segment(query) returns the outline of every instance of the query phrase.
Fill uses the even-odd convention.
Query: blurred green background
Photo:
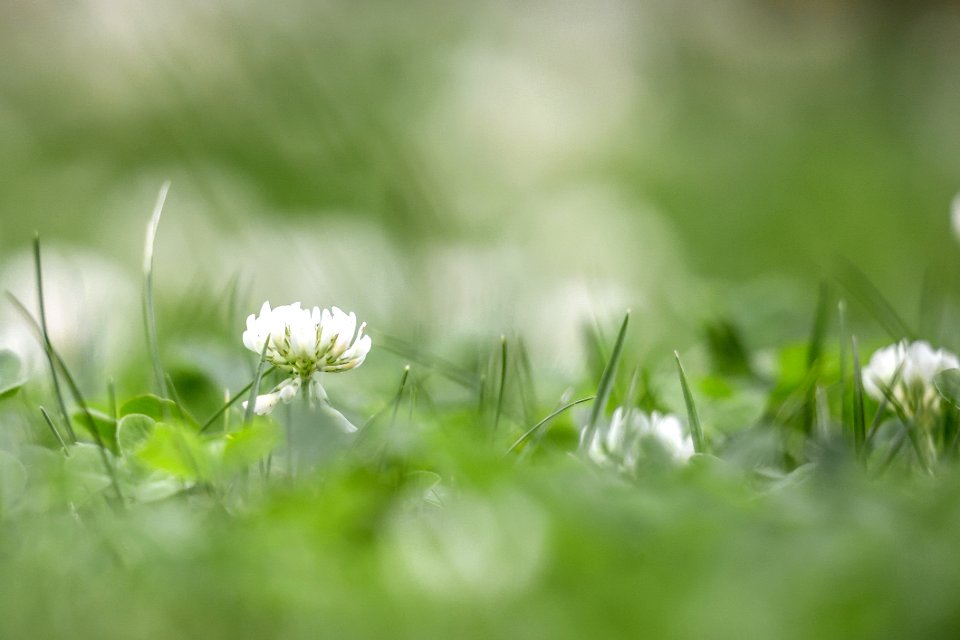
[[[407,2],[0,0],[0,284],[30,304],[36,299],[29,243],[41,232],[50,335],[95,407],[106,407],[110,378],[121,401],[152,387],[141,322],[140,278],[145,226],[162,182],[173,181],[157,241],[155,280],[162,362],[189,409],[203,418],[250,379],[256,358],[239,343],[244,317],[269,301],[342,306],[369,322],[376,346],[362,369],[324,381],[334,405],[358,425],[394,406],[389,425],[362,431],[357,445],[314,423],[309,411],[280,415],[312,469],[290,484],[282,473],[234,501],[194,491],[115,514],[99,501],[105,482],[77,454],[64,461],[38,419],[36,405],[51,402],[34,345],[32,382],[3,415],[0,446],[0,626],[11,637],[545,637],[694,637],[740,638],[956,637],[958,476],[944,465],[940,482],[921,474],[868,481],[829,439],[793,440],[765,410],[788,405],[811,369],[807,343],[822,278],[850,303],[849,331],[838,331],[831,302],[823,377],[843,422],[844,379],[832,353],[851,332],[863,337],[863,356],[884,341],[885,297],[915,331],[941,345],[960,349],[956,277],[960,249],[950,227],[950,203],[960,186],[960,3],[949,1],[710,0]],[[625,308],[633,309],[619,382],[642,366],[644,398],[683,411],[672,351],[680,349],[717,453],[679,469],[653,467],[628,483],[570,456],[586,414],[571,411],[557,419],[537,456],[503,457],[507,444],[563,399],[593,393]],[[35,339],[5,301],[0,306],[0,345],[25,353]],[[414,364],[406,396],[396,386],[407,362]],[[494,419],[492,383],[504,374]],[[509,358],[500,359],[501,334],[508,336]]]
[[[158,286],[167,300],[197,285],[220,291],[234,275],[248,285],[241,316],[265,299],[341,305],[396,333],[489,336],[514,330],[532,334],[533,349],[557,359],[556,346],[574,341],[583,318],[616,316],[629,305],[640,315],[650,342],[688,343],[708,313],[736,313],[757,304],[812,309],[817,283],[842,257],[859,266],[912,319],[929,266],[946,275],[958,249],[949,229],[949,203],[960,186],[960,7],[956,2],[647,1],[446,3],[442,2],[130,2],[87,0],[77,3],[7,2],[0,5],[0,241],[4,287],[20,287],[23,254],[35,229],[63,255],[64,272],[85,282],[63,284],[95,305],[125,310],[120,294],[135,290],[144,224],[162,180],[174,181],[158,245]],[[726,282],[747,293],[728,297]]]

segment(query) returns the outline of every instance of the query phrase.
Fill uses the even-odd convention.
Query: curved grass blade
[[[166,181],[161,186],[146,233],[143,267],[144,286],[143,291],[143,312],[148,346],[153,366],[156,386],[160,397],[167,397],[166,381],[161,362],[156,321],[154,309],[153,280],[152,276],[154,251],[156,235],[168,191],[170,187],[170,182]]]
[[[705,453],[706,450],[705,441],[699,416],[693,396],[678,352],[674,351],[675,358],[687,412],[695,453]]]
[[[118,500],[123,505],[123,495],[115,471],[106,454],[107,448],[92,416],[88,406],[76,382],[62,358],[48,340],[44,340],[41,326],[19,299],[8,291],[7,296],[32,327],[38,340],[45,346],[51,358],[62,373],[75,403],[79,406],[86,421],[88,430],[94,439],[100,456]]]
[[[514,451],[522,444],[538,431],[539,429],[559,415],[573,407],[578,405],[595,399],[597,396],[589,396],[568,403],[550,413],[544,418],[529,429],[514,442],[504,455],[508,455]]]
[[[266,360],[266,355],[271,339],[267,339],[261,352],[258,363],[255,376],[250,388],[247,405],[244,416],[244,425],[249,425],[253,418],[257,396],[259,395],[261,381],[264,374],[264,367]]]
[[[225,414],[234,404],[248,393],[253,386],[255,381],[252,381],[244,387],[232,397],[228,398],[224,405],[219,409],[204,422],[199,429],[199,433],[204,433],[219,418]],[[276,370],[276,366],[272,366],[264,372],[262,377],[266,377]]]
[[[421,365],[429,369],[433,369],[448,379],[467,389],[476,390],[479,385],[479,380],[470,373],[452,362],[425,352],[421,351],[411,344],[398,338],[371,330],[367,332],[377,340],[378,347]]]
[[[864,389],[858,341],[855,335],[851,339],[852,348],[854,383],[853,410],[853,420],[854,450],[857,455],[863,455],[867,437],[864,398]]]
[[[593,405],[587,426],[582,436],[582,441],[589,442],[592,437],[601,413],[605,408],[611,394],[619,361],[621,357],[630,315],[628,310],[622,322],[612,353],[603,371],[596,396],[596,401]]]
[[[397,393],[396,394],[393,406],[390,425],[391,431],[395,424],[398,412],[406,385],[410,372],[410,365],[406,365],[403,372]]]
[[[37,290],[38,294],[39,326],[42,338],[41,345],[47,358],[52,380],[55,395],[60,413],[70,439],[74,443],[78,442],[67,408],[52,354],[52,348],[47,325],[42,272],[41,249],[39,234],[36,234],[34,240],[34,258]]]
[[[503,407],[505,392],[505,387],[507,375],[507,341],[505,335],[501,335],[501,369],[500,382],[497,405],[495,414],[494,425],[494,434],[498,429]]]
[[[42,416],[53,434],[59,443],[65,456],[69,457],[70,455],[66,444],[45,408],[41,405],[39,409]]]
[[[812,432],[817,413],[817,401],[816,397],[817,379],[820,375],[820,362],[823,351],[829,316],[830,289],[826,282],[821,282],[816,309],[808,347],[806,364],[811,382],[805,390],[805,399],[802,424],[804,432],[809,436]]]
[[[896,311],[892,305],[861,269],[846,261],[842,261],[840,279],[845,288],[860,301],[894,340],[909,339],[916,339],[916,334]]]

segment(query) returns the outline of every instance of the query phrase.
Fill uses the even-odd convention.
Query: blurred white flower
[[[935,375],[944,370],[960,367],[960,361],[956,355],[943,349],[934,350],[927,341],[917,341],[910,343],[903,341],[879,350],[875,352],[862,373],[864,388],[867,394],[878,400],[883,399],[887,390],[909,415],[915,415],[923,410],[932,408],[939,397],[934,384]]]
[[[648,414],[638,410],[621,407],[616,409],[608,425],[595,430],[589,442],[580,442],[589,458],[601,466],[610,466],[629,473],[635,472],[639,461],[650,452],[664,454],[676,463],[686,463],[694,453],[693,440],[679,418],[673,415],[655,412]]]
[[[91,369],[116,370],[128,356],[137,335],[137,326],[129,320],[136,314],[138,296],[136,287],[126,272],[109,259],[90,251],[68,246],[49,244],[43,250],[43,274],[46,317],[51,340],[62,356],[69,362],[83,361]],[[0,306],[0,348],[11,349],[21,357],[32,374],[41,371],[46,365],[44,354],[30,326],[17,314],[12,305],[4,304]],[[29,250],[15,254],[0,264],[0,291],[8,290],[24,303],[35,318],[39,318],[33,257]]]
[[[299,302],[271,309],[269,302],[264,302],[259,315],[251,314],[247,319],[247,327],[242,336],[245,347],[258,354],[265,353],[265,360],[280,369],[289,373],[290,377],[282,382],[269,393],[257,396],[253,411],[259,415],[269,414],[281,400],[287,404],[297,395],[304,383],[308,383],[311,396],[322,400],[327,397],[319,381],[320,372],[340,372],[355,368],[363,362],[371,347],[371,337],[364,335],[365,322],[358,327],[355,313],[346,313],[336,307],[329,309],[303,309]]]

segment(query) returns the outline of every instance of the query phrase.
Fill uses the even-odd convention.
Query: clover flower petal
[[[312,395],[322,389],[316,375],[322,372],[340,372],[355,368],[363,363],[372,346],[371,338],[364,334],[365,322],[358,327],[355,313],[347,313],[336,307],[329,309],[312,308],[304,309],[299,302],[272,308],[268,302],[264,302],[259,313],[248,316],[242,338],[244,346],[255,353],[263,353],[267,362],[288,373],[290,377],[270,393],[259,396],[254,410],[259,414],[269,413],[280,401],[289,402],[299,391],[304,382],[310,381],[309,391]]]
[[[934,377],[941,371],[960,367],[960,361],[956,355],[943,349],[934,350],[927,341],[915,341],[910,343],[903,341],[877,350],[863,370],[862,375],[865,392],[874,399],[881,400],[889,393],[903,408],[909,415],[915,415],[935,408],[938,402],[938,394],[934,385]]]
[[[590,441],[580,443],[588,457],[600,466],[611,466],[628,473],[635,472],[639,463],[650,451],[650,445],[676,463],[685,463],[694,453],[693,441],[680,419],[671,414],[649,413],[621,407],[615,410],[609,422],[594,431]]]

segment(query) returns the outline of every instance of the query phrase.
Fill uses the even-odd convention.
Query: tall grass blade
[[[39,409],[46,423],[59,443],[65,456],[69,457],[70,455],[66,444],[59,432],[50,416],[44,407],[40,405]]]
[[[65,401],[53,357],[46,316],[42,270],[40,235],[36,234],[34,240],[34,261],[37,291],[38,295],[38,305],[42,346],[49,366],[55,396],[60,414],[71,442],[76,443],[77,439]]]
[[[866,275],[859,268],[848,262],[842,262],[840,276],[841,282],[848,291],[860,301],[894,340],[909,339],[916,339],[916,334],[896,311],[892,305]]]
[[[410,373],[411,368],[410,365],[406,365],[403,372],[399,386],[394,400],[390,425],[390,429],[392,430],[395,424],[397,416],[408,378]]]
[[[429,369],[433,369],[448,379],[468,389],[475,390],[479,387],[480,383],[478,379],[468,371],[457,365],[440,357],[424,352],[410,343],[395,337],[371,330],[367,332],[376,340],[378,347],[421,365]]]
[[[622,353],[623,346],[629,322],[630,313],[628,310],[622,322],[614,347],[603,371],[593,405],[587,426],[580,441],[589,442],[593,436],[600,416],[605,409],[613,388],[617,369]]]
[[[578,405],[595,399],[596,396],[590,396],[567,403],[549,414],[544,418],[529,429],[516,440],[506,452],[505,455],[510,454],[533,435],[541,428],[559,415],[573,407]]]
[[[87,424],[87,428],[97,445],[98,451],[119,503],[123,505],[123,495],[115,471],[107,455],[107,448],[98,429],[87,404],[75,380],[61,357],[53,346],[48,340],[44,340],[41,326],[19,299],[8,291],[7,296],[33,329],[37,338],[46,348],[49,355],[61,372],[75,403],[79,406]]]
[[[695,451],[697,453],[706,453],[705,439],[703,433],[698,411],[678,352],[676,350],[674,353],[682,390]]]
[[[256,379],[254,379],[234,395],[228,398],[223,405],[201,425],[199,432],[203,433],[212,425],[253,388]],[[276,370],[276,366],[272,366],[264,372],[262,377],[266,377]]]
[[[823,351],[830,310],[830,290],[826,282],[822,282],[820,287],[814,321],[811,332],[807,354],[806,364],[811,382],[805,391],[805,400],[803,416],[803,429],[807,436],[811,434],[817,411],[816,400],[817,379],[820,374],[820,364]]]
[[[258,363],[255,376],[250,386],[247,405],[244,416],[244,424],[249,425],[253,418],[256,403],[256,399],[260,394],[260,386],[264,371],[266,360],[266,355],[271,339],[267,339],[261,352]],[[303,397],[307,397],[306,393]]]
[[[154,306],[153,283],[153,262],[156,236],[165,201],[170,187],[170,181],[162,183],[147,229],[144,252],[143,269],[144,284],[143,293],[143,311],[149,351],[152,362],[157,390],[160,397],[167,397],[166,381],[161,361]]]
[[[517,366],[515,367],[520,384],[523,418],[525,423],[531,423],[535,417],[537,402],[537,396],[533,373],[528,351],[525,343],[522,338],[518,338],[516,342],[517,346],[516,350],[517,356],[515,359]]]
[[[508,362],[507,357],[508,353],[506,335],[501,335],[501,360],[500,383],[494,422],[494,434],[498,430],[504,402]]]
[[[851,341],[852,348],[854,385],[853,406],[853,420],[854,450],[857,455],[863,455],[866,442],[866,427],[863,378],[858,343],[856,336],[852,336]]]
[[[839,348],[838,347],[839,359],[839,368],[840,414],[840,420],[841,428],[845,428],[847,423],[847,349],[846,328],[847,324],[846,317],[846,302],[841,298],[837,304],[838,320]]]
[[[107,386],[107,391],[109,407],[109,414],[115,422],[119,419],[115,382],[113,378],[109,378]]]

